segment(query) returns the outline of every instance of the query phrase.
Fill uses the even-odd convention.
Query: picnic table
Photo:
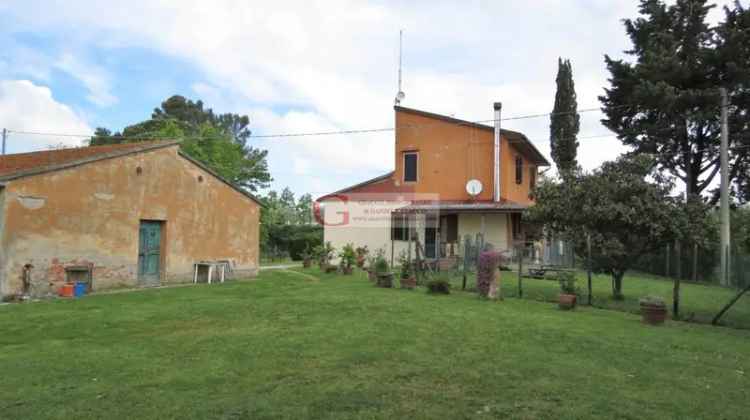
[[[538,267],[528,267],[528,277],[539,279],[544,279],[547,272],[556,272],[573,271],[572,269],[564,267],[557,265],[542,265]]]

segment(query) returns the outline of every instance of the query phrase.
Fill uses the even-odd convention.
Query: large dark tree
[[[577,101],[570,60],[563,60],[559,58],[558,63],[558,73],[556,79],[557,89],[553,111],[551,117],[550,132],[551,154],[560,174],[565,177],[577,168],[577,153],[578,143],[577,139],[580,123],[580,117],[577,111]]]
[[[635,153],[648,153],[655,157],[657,168],[675,176],[683,182],[688,195],[705,195],[714,203],[718,198],[718,193],[707,194],[719,171],[720,118],[719,87],[726,87],[730,93],[730,146],[738,146],[747,141],[748,100],[747,79],[750,64],[748,50],[750,19],[739,3],[725,10],[725,20],[715,27],[710,27],[705,18],[712,7],[703,0],[679,0],[669,7],[659,0],[641,0],[639,18],[624,20],[626,31],[633,45],[626,53],[634,59],[632,63],[604,56],[610,75],[610,85],[600,98],[606,118],[602,120],[603,124],[616,133],[623,143],[633,147]],[[746,168],[747,149],[735,147],[730,154],[731,178],[740,181]]]
[[[201,100],[194,102],[176,94],[163,102],[161,106],[153,111],[151,119],[125,127],[121,133],[113,133],[104,128],[98,128],[90,141],[90,145],[96,145],[166,139],[182,139],[181,149],[191,156],[207,165],[224,177],[235,183],[252,191],[267,187],[271,179],[266,161],[267,151],[252,147],[247,144],[250,134],[248,117],[235,114],[215,114],[211,108],[205,108]]]

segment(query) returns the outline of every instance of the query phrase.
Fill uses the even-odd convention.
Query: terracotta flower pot
[[[577,303],[577,296],[574,294],[565,294],[561,293],[559,296],[559,308],[565,310],[570,310],[575,308]]]
[[[402,289],[415,289],[417,285],[416,277],[415,276],[411,276],[407,278],[401,278],[400,283]]]
[[[376,274],[377,280],[377,285],[378,287],[387,288],[391,288],[393,285],[393,273],[378,273]]]
[[[661,304],[655,304],[641,303],[640,306],[642,317],[642,322],[653,325],[659,325],[663,324],[666,318],[667,314],[667,309],[665,305]]]

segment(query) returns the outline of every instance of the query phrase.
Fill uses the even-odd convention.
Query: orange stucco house
[[[462,238],[479,233],[498,250],[511,251],[514,243],[523,240],[524,234],[521,215],[533,202],[530,192],[535,184],[539,168],[550,164],[524,134],[499,128],[501,104],[495,103],[495,125],[485,125],[395,105],[395,170],[384,175],[320,197],[317,201],[324,210],[319,218],[324,224],[324,238],[338,249],[348,243],[358,246],[367,245],[370,250],[381,249],[388,255],[397,255],[408,247],[408,230],[412,231],[423,245],[426,258],[440,261],[454,259],[461,251]]]

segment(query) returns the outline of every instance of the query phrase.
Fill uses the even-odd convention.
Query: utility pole
[[[7,129],[5,128],[3,128],[2,133],[2,155],[5,155],[6,153],[6,147]]]
[[[721,228],[720,233],[721,241],[721,274],[720,281],[722,285],[728,286],[730,282],[729,276],[730,270],[730,225],[728,185],[728,139],[729,135],[728,122],[728,100],[726,88],[720,88],[721,100],[721,139],[720,162],[720,210]]]

